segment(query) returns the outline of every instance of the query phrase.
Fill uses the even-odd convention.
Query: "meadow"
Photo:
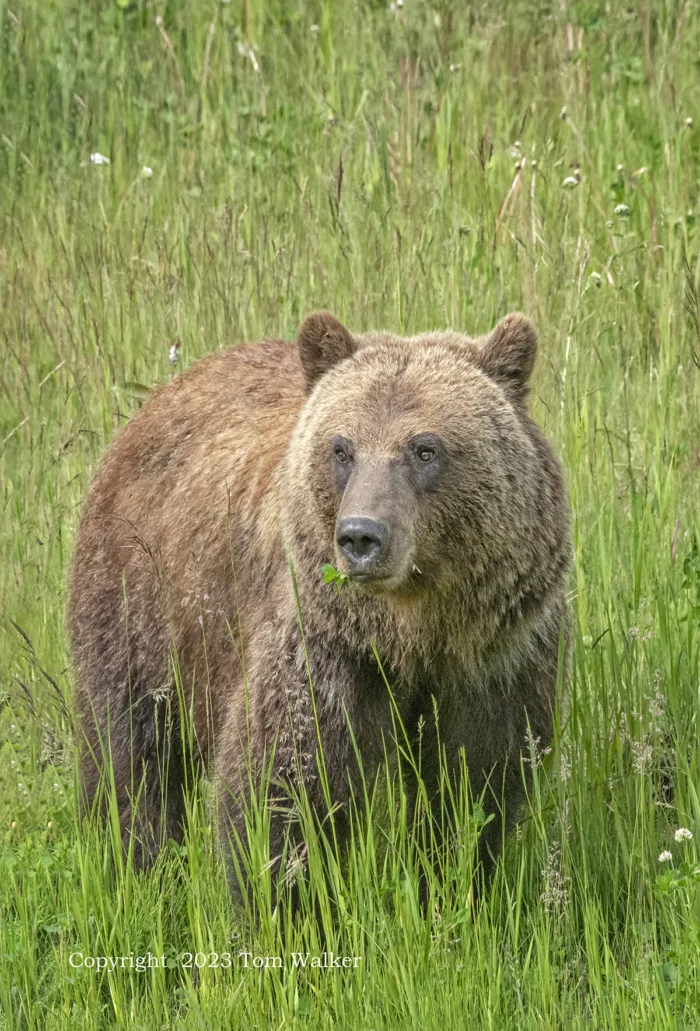
[[[183,0],[0,0],[0,1027],[9,1029],[318,1028],[698,1029],[700,1025],[700,258],[700,11],[688,0],[556,2],[268,0],[188,3]],[[313,839],[307,876],[322,918],[290,926],[287,913],[266,911],[263,885],[258,921],[231,907],[207,782],[191,795],[186,843],[166,849],[152,873],[136,874],[107,831],[77,822],[72,672],[64,619],[72,549],[86,485],[108,443],[151,389],[204,354],[242,340],[294,336],[305,313],[329,308],[353,330],[388,327],[406,333],[447,326],[481,334],[511,309],[529,314],[541,342],[530,405],[565,463],[574,527],[574,560],[570,580],[573,662],[551,749],[532,743],[533,790],[488,892],[473,906],[469,890],[470,847],[448,857],[444,883],[432,882],[429,913],[420,912],[416,887],[425,848],[409,834],[401,789],[387,779],[382,803],[360,798],[351,861],[339,864],[327,839]],[[330,939],[337,955],[362,957],[351,969],[251,968],[240,957],[322,952]],[[138,957],[150,953],[167,961],[147,970],[85,968],[75,956]],[[464,812],[464,841],[472,841],[479,823]],[[228,952],[231,965],[194,959]]]

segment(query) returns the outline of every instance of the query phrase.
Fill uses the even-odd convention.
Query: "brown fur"
[[[386,332],[353,336],[331,315],[316,313],[303,324],[296,347],[281,340],[234,348],[204,359],[156,393],[113,442],[91,488],[80,530],[72,586],[70,624],[78,680],[77,701],[87,742],[81,771],[89,800],[95,795],[108,729],[125,841],[134,816],[140,858],[155,853],[164,835],[180,836],[184,771],[174,696],[173,657],[176,653],[184,695],[192,704],[195,737],[202,758],[214,755],[222,790],[223,830],[245,834],[242,813],[250,762],[257,772],[276,741],[273,795],[301,778],[316,808],[325,808],[316,759],[319,733],[332,797],[343,808],[357,774],[349,722],[368,775],[377,767],[393,728],[389,694],[372,651],[375,645],[405,726],[414,739],[422,723],[422,771],[430,792],[437,792],[437,733],[453,769],[464,749],[473,792],[490,782],[507,803],[506,824],[511,825],[523,794],[519,759],[528,728],[544,743],[550,740],[569,549],[568,520],[560,466],[526,411],[527,383],[537,351],[533,329],[522,315],[507,316],[488,338],[474,340],[448,330],[403,339]],[[381,582],[332,587],[321,580],[324,562],[345,568],[335,535],[344,508],[382,518],[394,533]],[[439,468],[428,481],[410,456],[409,441],[422,432],[439,437]],[[339,489],[331,442],[339,435],[352,444],[352,479]],[[272,812],[270,856],[280,856],[289,824]],[[502,825],[491,822],[484,849],[498,853]],[[302,635],[288,561],[293,563],[303,627]],[[130,803],[142,773],[146,774],[137,808]],[[161,760],[169,723],[172,730],[167,763]]]

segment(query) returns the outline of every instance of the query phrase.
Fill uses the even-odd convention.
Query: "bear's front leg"
[[[350,724],[363,760],[374,761],[377,719],[357,720],[357,704],[367,687],[362,668],[339,655],[328,640],[317,640],[307,631],[304,641],[294,625],[282,636],[264,628],[247,652],[246,675],[235,688],[217,748],[221,840],[225,850],[230,850],[229,879],[234,897],[256,896],[254,878],[271,873],[273,904],[280,884],[291,883],[307,868],[309,843],[303,835],[304,812],[312,816],[317,827],[311,841],[317,841],[319,831],[341,850],[346,836],[348,799],[359,772]]]
[[[480,679],[466,677],[458,682],[435,683],[417,695],[411,719],[413,730],[413,750],[423,790],[420,794],[413,774],[407,787],[414,800],[414,811],[435,848],[436,857],[443,853],[443,845],[473,847],[474,843],[464,837],[463,825],[465,793],[468,789],[470,807],[478,802],[488,819],[481,830],[475,855],[477,879],[488,884],[505,840],[521,812],[531,775],[529,741],[534,741],[546,748],[552,736],[558,660],[553,650],[548,654],[541,654],[504,673],[498,669]]]

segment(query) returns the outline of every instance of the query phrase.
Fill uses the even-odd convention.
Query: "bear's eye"
[[[406,450],[406,458],[409,464],[416,487],[420,490],[434,488],[439,478],[445,456],[445,450],[441,439],[433,433],[423,433],[411,439]]]
[[[346,487],[352,472],[354,463],[354,447],[352,442],[341,436],[335,436],[331,442],[329,459],[331,464],[332,475],[336,488],[342,492]]]

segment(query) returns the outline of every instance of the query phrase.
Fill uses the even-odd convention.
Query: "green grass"
[[[527,0],[504,4],[408,1],[399,13],[378,2],[247,0],[193,2],[0,2],[0,1025],[9,1028],[459,1028],[688,1029],[700,1027],[700,752],[700,524],[700,340],[683,300],[699,280],[700,14],[687,0],[562,4]],[[137,877],[104,832],[77,826],[70,670],[64,621],[67,576],[81,500],[101,454],[148,387],[168,380],[170,344],[180,340],[180,367],[230,342],[295,333],[301,317],[314,307],[330,308],[356,330],[385,326],[404,333],[448,325],[482,333],[510,309],[531,314],[542,340],[531,405],[565,462],[575,525],[571,595],[574,653],[572,676],[552,752],[538,765],[530,803],[480,908],[469,908],[469,847],[450,860],[455,878],[427,920],[416,906],[422,847],[407,835],[401,795],[390,781],[370,820],[360,810],[350,865],[338,865],[329,834],[311,838],[308,894],[320,900],[321,917],[292,931],[263,908],[256,926],[229,904],[207,786],[192,798],[186,845],[166,851],[154,873]],[[334,952],[363,958],[351,971],[245,969],[237,955],[323,950],[324,931]],[[105,973],[70,967],[70,955],[137,956],[149,952],[169,958],[169,968]],[[232,953],[232,969],[184,968],[182,952]],[[677,827],[689,827],[695,838],[676,844]],[[330,877],[334,902],[323,901],[323,877]],[[528,161],[518,177],[516,139]],[[95,151],[111,164],[91,165]]]

